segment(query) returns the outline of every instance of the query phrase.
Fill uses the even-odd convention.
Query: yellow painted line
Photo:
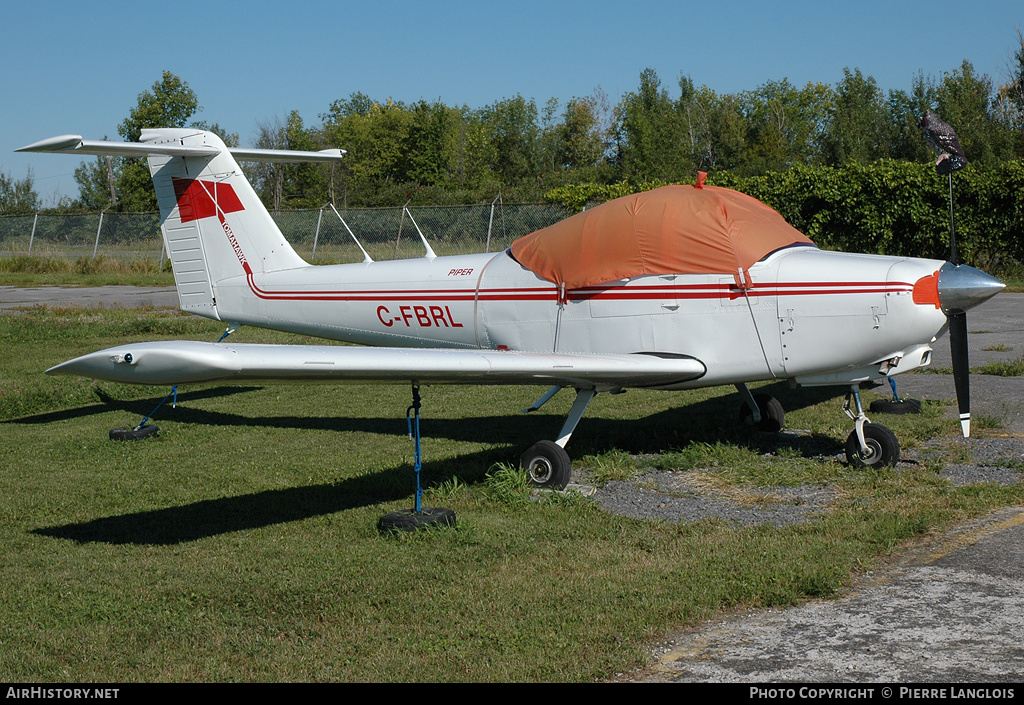
[[[1024,524],[1024,508],[1017,508],[1017,514],[1010,518],[985,524],[970,531],[942,540],[936,550],[927,553],[913,562],[918,565],[924,565],[940,560],[956,550],[975,544],[983,539],[1010,528]]]

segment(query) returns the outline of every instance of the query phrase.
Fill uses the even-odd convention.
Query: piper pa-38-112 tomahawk
[[[84,141],[78,136],[53,137],[18,150],[67,154],[147,157],[160,207],[162,229],[183,310],[233,325],[252,325],[375,347],[245,344],[175,341],[121,345],[67,361],[46,371],[120,382],[157,385],[264,380],[358,382],[543,385],[550,388],[532,408],[538,408],[562,388],[573,388],[577,395],[557,440],[541,440],[524,452],[520,461],[537,485],[563,488],[572,468],[564,447],[595,394],[633,388],[676,390],[735,384],[746,405],[749,423],[774,431],[782,427],[783,411],[777,399],[748,391],[747,382],[786,379],[801,385],[843,385],[851,389],[844,407],[855,423],[847,443],[847,456],[854,465],[896,464],[900,445],[891,430],[867,420],[858,394],[859,384],[929,365],[935,338],[953,321],[953,351],[964,435],[969,435],[965,311],[1003,289],[1001,282],[974,268],[937,260],[822,251],[767,205],[734,190],[702,185],[677,185],[616,199],[525,236],[500,253],[436,257],[429,247],[421,259],[310,266],[290,247],[235,161],[330,161],[342,158],[342,151],[307,152],[229,149],[215,134],[191,129],[143,130],[140,143]]]

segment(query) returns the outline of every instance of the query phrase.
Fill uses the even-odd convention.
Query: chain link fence
[[[494,203],[481,205],[335,209],[330,203],[319,209],[282,211],[272,215],[286,238],[306,261],[321,263],[359,262],[367,256],[377,261],[422,256],[425,252],[420,233],[438,256],[499,251],[505,249],[517,238],[573,215],[571,209],[555,204],[505,204],[496,198]],[[104,212],[99,214],[0,216],[0,255],[58,256],[73,259],[103,256],[130,259],[152,259],[163,266],[164,254],[158,213],[122,213]]]

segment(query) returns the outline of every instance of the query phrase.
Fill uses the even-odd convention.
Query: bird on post
[[[941,175],[946,175],[962,168],[967,164],[967,160],[956,135],[952,128],[931,111],[927,109],[920,121],[920,126],[924,131],[927,142],[939,156],[936,162],[936,170]]]

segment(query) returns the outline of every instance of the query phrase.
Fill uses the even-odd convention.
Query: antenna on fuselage
[[[425,258],[429,260],[435,259],[436,255],[430,246],[422,232],[419,228],[411,213],[407,207],[403,207],[404,211],[408,216],[418,233],[422,243],[426,251]]]

